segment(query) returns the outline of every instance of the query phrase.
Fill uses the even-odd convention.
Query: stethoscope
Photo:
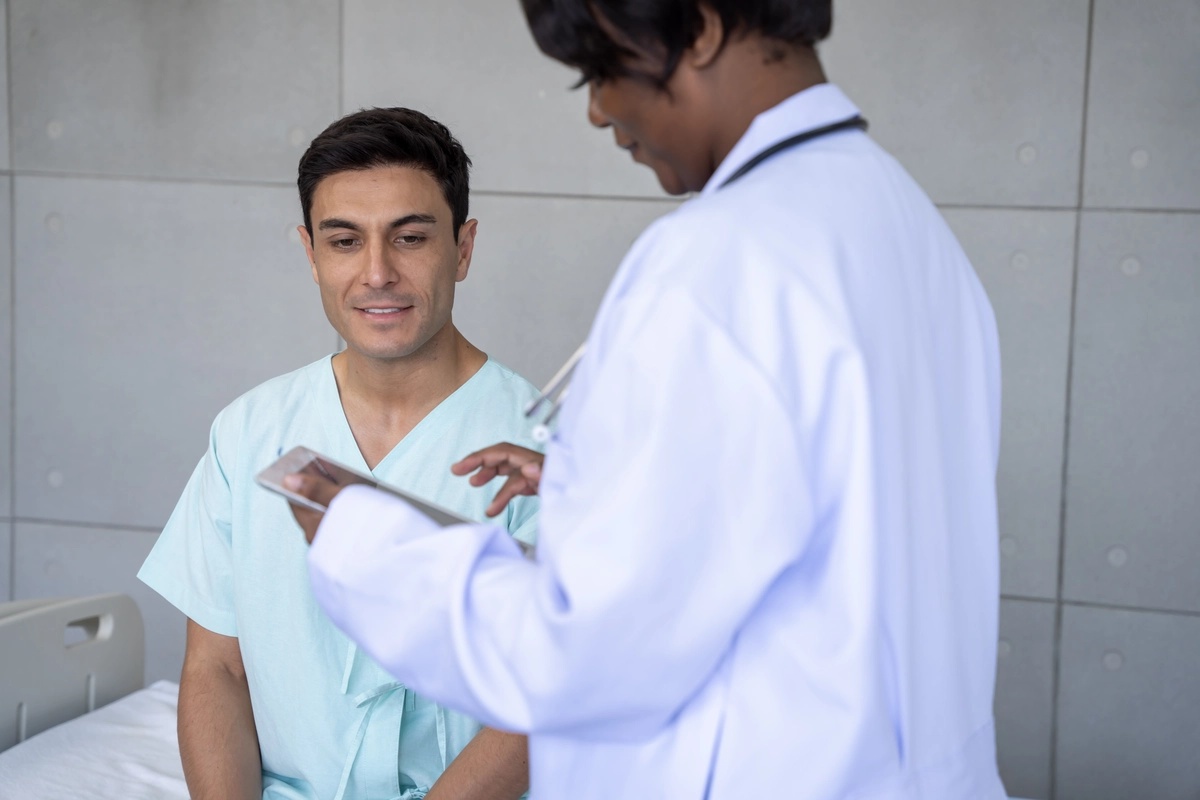
[[[581,345],[560,368],[542,390],[538,397],[529,403],[525,410],[526,418],[532,417],[545,403],[550,403],[550,410],[532,430],[532,438],[539,443],[546,443],[551,437],[551,424],[561,408],[568,393],[570,380],[586,349],[586,343]],[[723,189],[746,175],[772,157],[786,150],[825,136],[851,129],[866,130],[869,123],[860,114],[843,120],[796,134],[771,146],[754,156],[720,184],[718,190]]]
[[[568,392],[570,379],[586,350],[586,343],[580,345],[577,349],[555,374],[542,390],[538,397],[529,403],[525,410],[526,418],[532,417],[539,408],[548,402],[552,403],[550,410],[532,430],[532,438],[541,445],[549,440],[551,435],[550,425],[560,410]]]

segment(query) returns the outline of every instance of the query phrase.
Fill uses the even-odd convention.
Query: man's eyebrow
[[[433,225],[437,224],[437,218],[433,215],[421,213],[412,213],[396,219],[389,225],[390,229],[412,224],[422,224]],[[321,221],[318,225],[318,230],[337,229],[344,229],[362,233],[362,227],[350,221],[338,218],[329,218]]]
[[[393,228],[400,227],[411,224],[427,224],[431,225],[436,224],[437,220],[434,216],[427,214],[415,213],[404,216],[393,221],[390,227]]]
[[[358,232],[361,232],[361,228],[353,222],[337,218],[329,218],[321,221],[318,226],[318,230],[335,229],[346,229]]]

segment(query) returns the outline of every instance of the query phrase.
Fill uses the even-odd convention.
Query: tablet
[[[401,498],[444,527],[462,524],[476,524],[475,520],[469,519],[396,488],[380,483],[370,476],[365,475],[300,445],[290,450],[256,476],[256,481],[262,486],[287,498],[290,502],[322,513],[326,511],[326,507],[286,488],[283,484],[284,476],[294,473],[304,473],[324,477],[339,486],[358,484],[369,486]]]

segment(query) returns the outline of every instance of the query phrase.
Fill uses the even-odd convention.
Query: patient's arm
[[[180,749],[186,781],[193,800],[248,798],[259,800],[263,794],[260,754],[249,691],[237,638],[223,636],[210,631],[188,619],[185,658],[180,683],[178,729]]]
[[[426,800],[516,800],[529,788],[529,779],[527,739],[524,735],[507,733],[484,727],[451,763],[426,796]]]

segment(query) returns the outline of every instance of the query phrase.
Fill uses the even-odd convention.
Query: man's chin
[[[420,347],[407,343],[400,344],[396,343],[380,344],[351,341],[346,341],[346,349],[353,352],[356,358],[360,358],[373,362],[381,363],[401,361],[413,355]]]

